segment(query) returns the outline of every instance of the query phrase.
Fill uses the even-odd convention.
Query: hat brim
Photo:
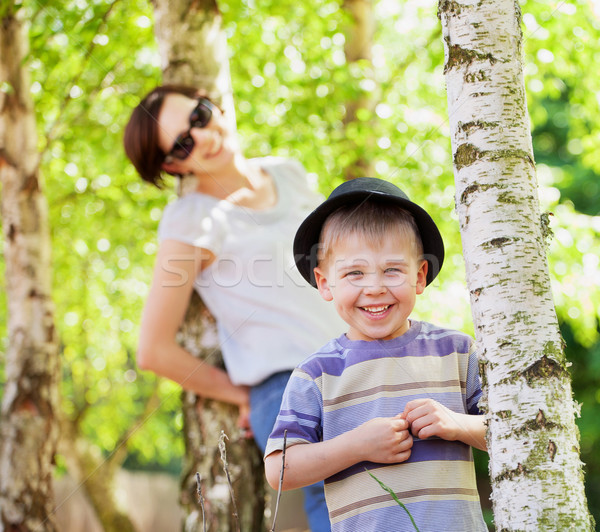
[[[441,269],[444,259],[444,246],[442,237],[435,223],[428,213],[418,205],[406,198],[375,190],[357,190],[344,193],[328,199],[320,205],[302,222],[297,231],[294,241],[293,248],[296,265],[303,278],[314,287],[317,287],[313,269],[318,265],[317,253],[322,228],[328,216],[340,207],[353,204],[357,205],[368,199],[374,199],[397,205],[410,213],[414,218],[422,240],[424,257],[423,258],[429,262],[426,282],[428,286],[435,278]]]

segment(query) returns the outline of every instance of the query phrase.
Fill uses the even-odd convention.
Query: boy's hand
[[[461,430],[460,421],[460,415],[450,410],[443,405],[432,399],[417,399],[407,403],[403,414],[405,418],[410,424],[410,430],[413,436],[423,439],[433,436],[437,436],[446,440],[453,441],[457,439]]]
[[[410,457],[413,440],[409,432],[409,424],[403,417],[403,413],[394,417],[384,418],[374,418],[364,423],[352,431],[355,445],[359,448],[362,459],[378,463],[397,463],[405,461]]]

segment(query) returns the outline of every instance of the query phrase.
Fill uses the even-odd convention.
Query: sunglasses
[[[178,136],[172,148],[165,156],[165,162],[169,163],[174,160],[178,160],[182,161],[188,158],[195,145],[195,142],[191,135],[191,128],[205,128],[210,121],[214,110],[216,107],[211,101],[205,98],[199,98],[198,103],[189,115],[189,129]]]

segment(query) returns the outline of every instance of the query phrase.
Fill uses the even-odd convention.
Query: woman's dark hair
[[[156,88],[146,95],[133,111],[124,131],[124,146],[126,154],[142,178],[157,187],[162,188],[164,184],[161,167],[166,154],[160,148],[158,142],[158,117],[166,96],[170,94],[180,94],[190,98],[196,98],[200,95],[197,88],[180,85],[163,85]]]

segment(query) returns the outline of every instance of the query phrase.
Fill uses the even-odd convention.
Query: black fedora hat
[[[375,178],[363,177],[344,182],[333,190],[327,200],[317,207],[302,223],[298,229],[295,238],[293,248],[296,265],[300,273],[309,284],[316,288],[316,283],[313,270],[317,265],[317,252],[322,228],[329,215],[342,206],[355,204],[359,204],[368,199],[396,204],[411,214],[414,218],[422,240],[424,257],[428,261],[427,286],[431,283],[440,271],[444,258],[444,244],[440,233],[435,223],[428,213],[418,205],[409,200],[408,196],[397,186],[387,181]]]

